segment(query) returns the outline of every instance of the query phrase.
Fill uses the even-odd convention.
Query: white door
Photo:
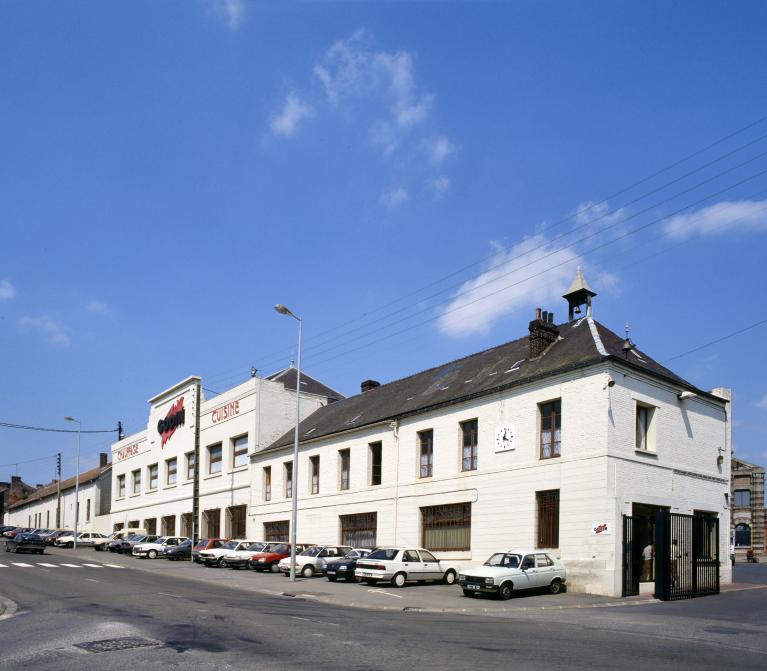
[[[421,549],[419,552],[421,558],[424,575],[424,579],[437,580],[442,580],[442,569],[437,559],[429,552]]]

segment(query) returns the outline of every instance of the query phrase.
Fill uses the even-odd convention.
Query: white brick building
[[[530,336],[382,386],[368,380],[361,394],[321,408],[301,422],[298,473],[298,542],[426,546],[443,557],[469,564],[484,561],[492,552],[523,547],[549,548],[566,563],[571,589],[609,595],[622,593],[622,515],[650,515],[657,510],[717,517],[720,521],[719,557],[726,557],[730,523],[727,507],[730,449],[730,405],[725,391],[705,392],[683,380],[591,318],[590,299],[593,294],[580,276],[569,293],[571,319],[557,327],[545,312],[530,323]],[[292,430],[253,458],[249,535],[269,539],[287,539],[291,507],[292,467]],[[573,319],[574,306],[588,304],[587,318]],[[725,562],[719,579],[730,581],[729,565]]]
[[[249,457],[254,450],[267,446],[294,424],[296,371],[292,367],[265,378],[254,378],[208,400],[204,400],[198,377],[190,377],[148,400],[150,407],[147,429],[123,439],[112,446],[113,467],[112,484],[112,520],[114,528],[141,527],[152,533],[193,536],[192,523],[196,441],[199,433],[199,507],[198,536],[239,537],[246,534],[247,506],[250,500]],[[303,417],[341,396],[310,377],[301,375],[301,407]],[[200,399],[198,433],[197,428],[197,398]]]

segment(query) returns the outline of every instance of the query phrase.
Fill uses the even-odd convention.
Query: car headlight
[[[345,565],[341,565],[336,568],[339,570],[346,570],[347,568],[347,566]]]
[[[490,577],[486,577],[484,581],[486,585],[493,585],[494,583],[494,578]]]
[[[460,581],[465,581],[466,576],[463,574],[459,574],[458,579]]]

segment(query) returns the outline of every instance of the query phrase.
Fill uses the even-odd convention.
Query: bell
[[[577,306],[576,306],[574,310],[574,314],[579,315],[582,313],[581,307],[579,305]]]

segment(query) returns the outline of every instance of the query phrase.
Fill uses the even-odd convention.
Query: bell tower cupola
[[[569,322],[583,313],[581,307],[585,305],[586,309],[586,316],[591,318],[592,310],[592,300],[597,294],[592,291],[583,275],[581,268],[578,267],[575,277],[568,290],[563,296],[568,302],[569,308]]]

